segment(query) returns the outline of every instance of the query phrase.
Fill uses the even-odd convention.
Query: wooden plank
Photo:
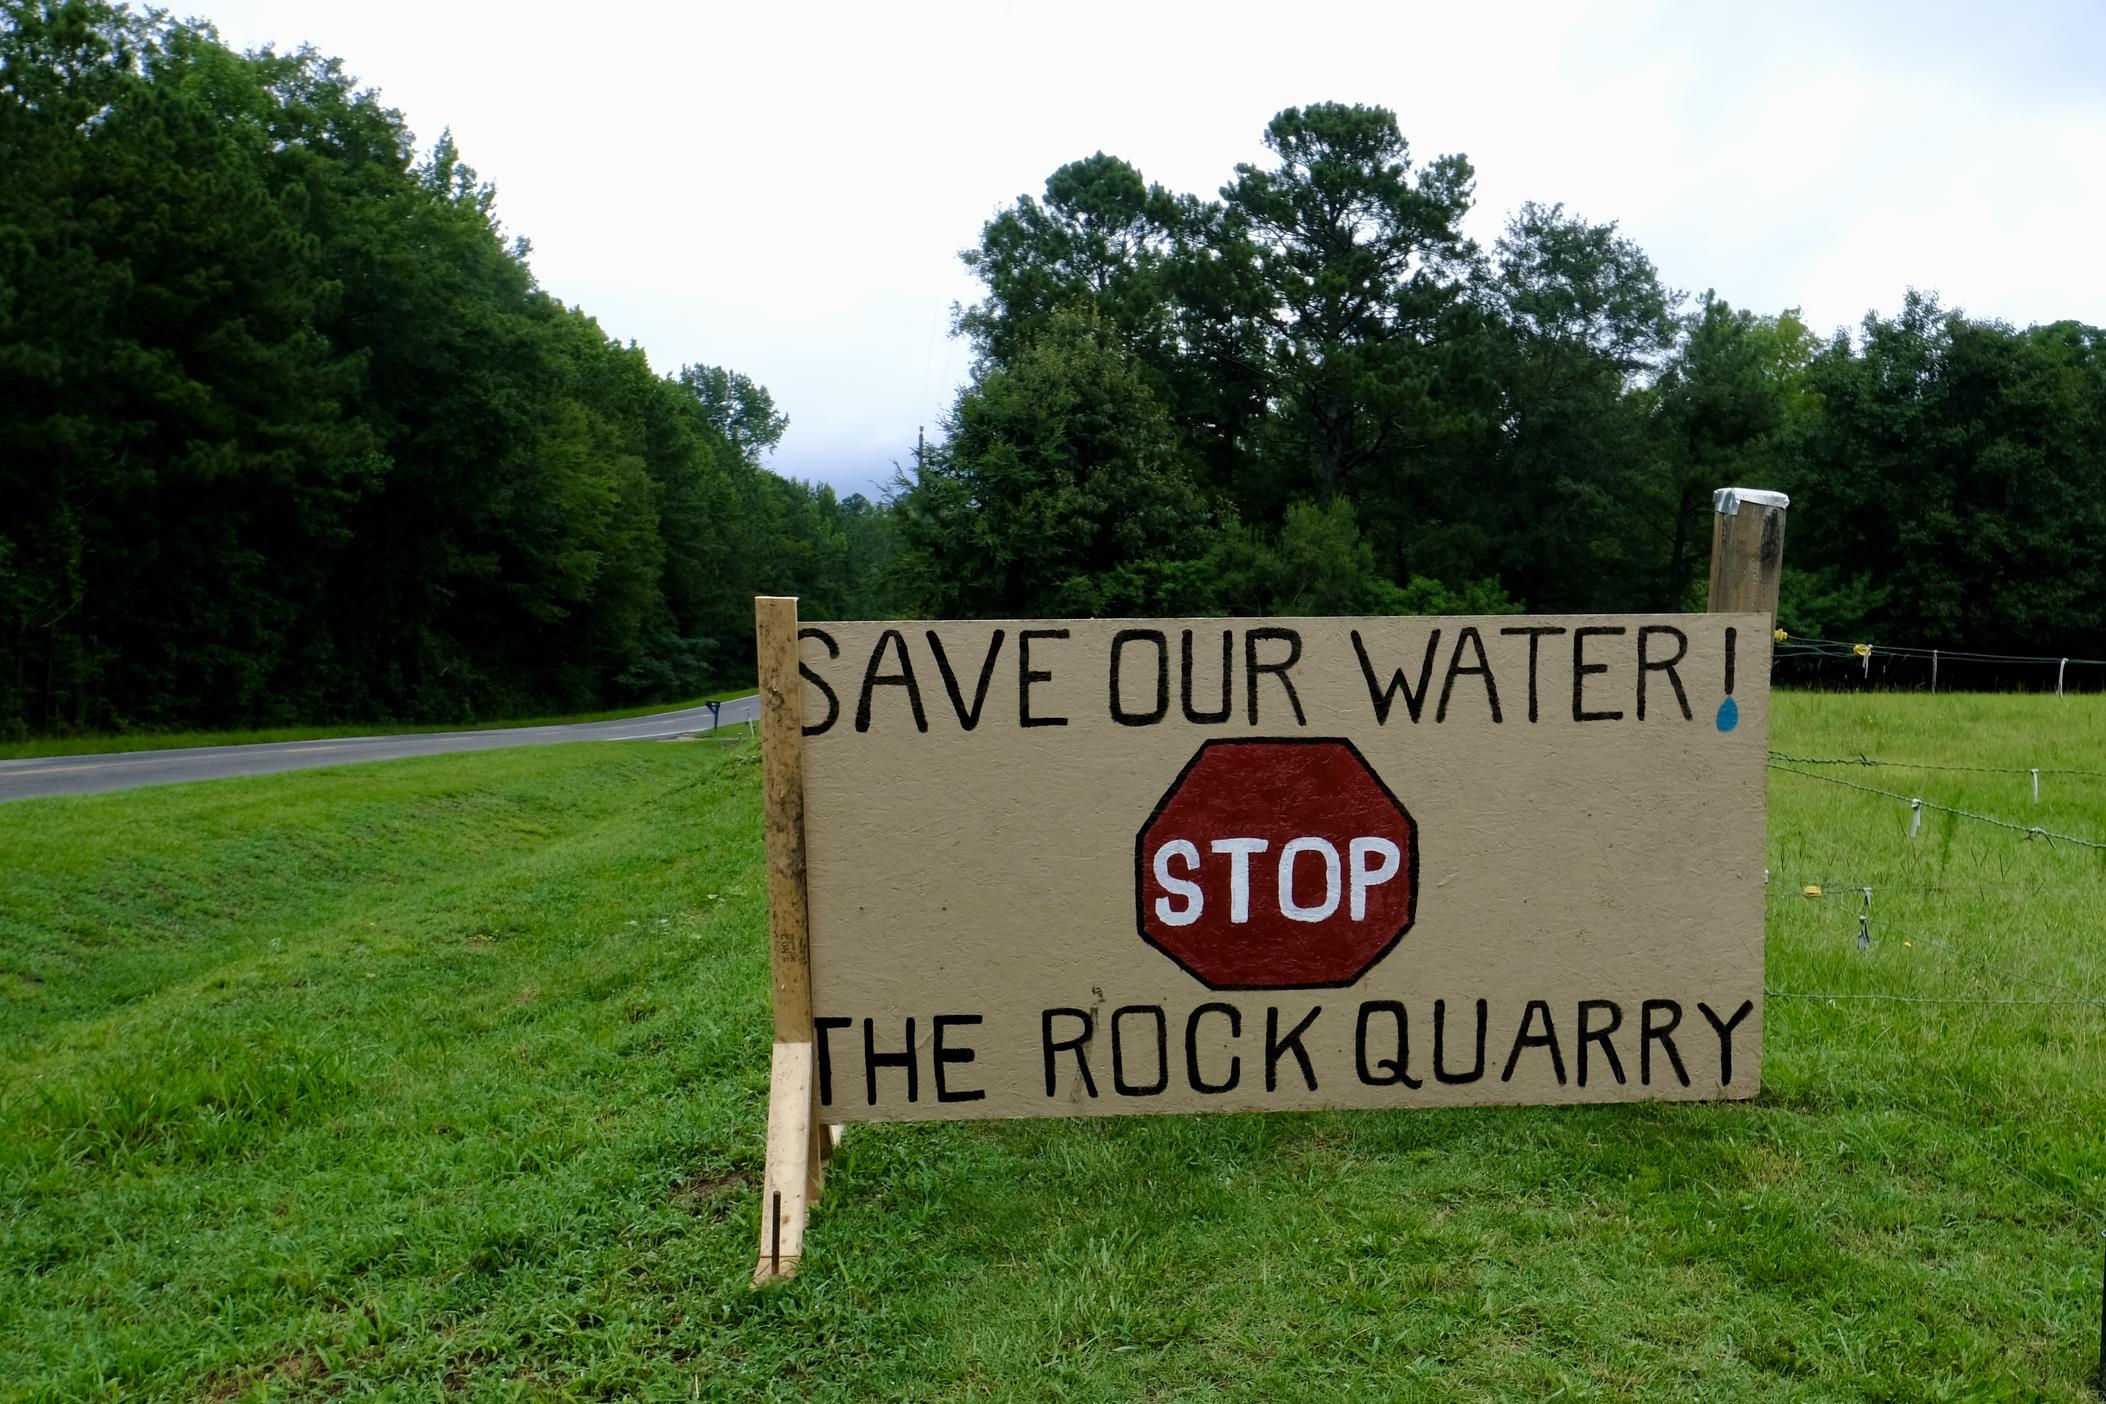
[[[812,1184],[813,1144],[813,1045],[808,1041],[773,1044],[769,1112],[762,1197],[759,1254],[752,1280],[755,1287],[794,1276],[799,1264]]]
[[[821,1197],[827,1163],[831,1156],[838,1127],[830,1128],[820,1121],[815,1102],[809,1121],[809,1142],[807,1154],[807,1208],[816,1206]]]
[[[775,1041],[808,1043],[813,1038],[809,946],[805,886],[804,781],[801,683],[798,671],[798,617],[795,597],[758,597],[755,602],[758,660],[767,880],[769,904]]]
[[[797,600],[786,597],[760,597],[755,600],[764,801],[764,829],[769,905],[774,1043],[759,1256],[754,1278],[755,1285],[792,1276],[801,1258],[806,1217],[821,1188],[827,1130],[817,1121],[813,1075],[811,985],[805,875],[802,691],[798,667]]]

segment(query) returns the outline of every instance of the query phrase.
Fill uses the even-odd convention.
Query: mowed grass
[[[501,752],[0,806],[0,1398],[1627,1399],[2090,1399],[2106,1192],[2106,872],[2099,854],[1932,813],[1911,841],[1906,804],[1783,773],[1771,776],[1770,985],[1786,992],[1964,1002],[1774,998],[1768,1008],[1766,1091],[1756,1103],[857,1127],[836,1161],[795,1283],[751,1293],[769,1039],[757,773],[750,748],[644,742]],[[1798,754],[2106,770],[2106,709],[2097,698],[1778,697],[1774,746]],[[2084,836],[2106,835],[2106,780],[2046,775],[2037,807],[2025,776],[1832,768],[1840,777]],[[1872,948],[1859,952],[1857,915],[1872,884]]]
[[[695,699],[580,714],[431,724],[356,723],[243,730],[163,732],[146,731],[44,735],[21,740],[0,740],[0,760],[174,749],[190,749],[236,745],[369,736],[444,733],[466,730],[508,729],[619,720],[693,708],[705,703],[752,695],[755,690],[750,686],[711,693]]]

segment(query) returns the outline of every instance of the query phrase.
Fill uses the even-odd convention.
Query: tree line
[[[2054,653],[2102,632],[2106,579],[2088,545],[2106,525],[2106,363],[2098,329],[2071,322],[2017,329],[1909,295],[1900,313],[1822,338],[1790,310],[1767,316],[1673,290],[1629,237],[1551,204],[1524,204],[1487,249],[1463,234],[1475,173],[1459,154],[1417,162],[1388,110],[1334,103],[1284,110],[1213,198],[1169,191],[1103,152],[1065,166],[988,222],[965,259],[985,291],[955,316],[976,357],[940,435],[876,502],[777,476],[761,462],[788,423],[765,389],[732,369],[692,364],[669,376],[541,286],[450,137],[419,152],[398,113],[317,52],[235,54],[207,27],[90,0],[0,0],[0,637],[0,730],[400,718],[450,720],[678,698],[751,678],[751,595],[798,593],[806,616],[1411,612],[1700,608],[1713,487],[1738,481],[1794,494],[1783,617],[1803,632]]]
[[[320,54],[233,53],[208,28],[83,0],[0,5],[0,668],[0,730],[397,718],[447,721],[691,696],[713,683],[751,680],[751,596],[798,592],[812,614],[867,613],[888,540],[881,508],[767,472],[759,462],[787,426],[765,389],[734,370],[693,364],[668,377],[533,280],[525,241],[504,236],[486,185],[446,136],[420,156],[400,116]]]
[[[2063,652],[2106,631],[2106,568],[2091,547],[2106,524],[2106,333],[2072,321],[2020,329],[1963,316],[1912,290],[1897,315],[1821,338],[1791,310],[1767,316],[1673,290],[1629,237],[1552,205],[1525,203],[1488,249],[1463,234],[1475,173],[1459,154],[1417,163],[1388,110],[1324,103],[1280,112],[1264,131],[1265,161],[1238,165],[1214,199],[1170,192],[1103,152],[1067,165],[990,221],[965,259],[986,289],[955,321],[978,355],[940,444],[901,485],[894,504],[901,572],[917,608],[959,614],[1702,609],[1714,487],[1778,487],[1793,494],[1781,617],[1806,633],[2019,652]]]

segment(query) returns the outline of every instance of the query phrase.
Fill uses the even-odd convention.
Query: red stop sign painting
[[[1354,746],[1344,739],[1212,740],[1198,749],[1136,837],[1137,918],[1140,935],[1209,987],[1220,990],[1349,986],[1383,957],[1411,926],[1415,912],[1418,860],[1416,823]]]

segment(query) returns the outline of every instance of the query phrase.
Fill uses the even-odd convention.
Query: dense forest
[[[1783,619],[1802,632],[2024,652],[2092,652],[2106,622],[2106,393],[2106,333],[2070,322],[2014,330],[1910,293],[1898,315],[1822,337],[1789,311],[1767,316],[1673,290],[1618,227],[1528,203],[1487,249],[1462,233],[1475,175],[1462,155],[1416,162],[1389,111],[1332,103],[1283,111],[1213,199],[1168,191],[1105,153],[1071,163],[992,219],[964,256],[985,294],[955,316],[976,360],[938,439],[908,463],[882,504],[778,476],[761,462],[788,425],[766,390],[735,370],[692,364],[669,376],[537,283],[483,183],[447,136],[420,152],[399,115],[321,54],[233,53],[207,28],[88,0],[0,0],[0,730],[478,717],[671,699],[751,677],[750,596],[796,592],[810,617],[1700,608],[1713,487],[1735,481],[1794,494]]]
[[[990,222],[966,258],[987,292],[956,319],[978,356],[945,438],[894,500],[899,576],[916,607],[959,613],[1322,612],[1523,608],[1554,611],[1702,608],[1713,488],[1733,483],[1793,494],[1782,618],[1807,633],[2020,652],[2095,652],[2106,617],[2106,569],[2090,546],[2106,528],[2106,332],[2069,322],[2023,330],[1970,319],[1912,291],[1897,316],[1821,339],[1791,311],[1765,316],[1670,289],[1631,239],[1551,205],[1524,204],[1487,250],[1461,232],[1475,177],[1462,155],[1416,164],[1389,111],[1329,104],[1282,111],[1264,132],[1267,161],[1237,166],[1215,200],[1169,192],[1102,152],[1065,166]]]
[[[695,695],[711,682],[749,680],[752,594],[796,591],[814,614],[866,613],[888,539],[881,510],[759,466],[787,425],[766,391],[738,372],[698,364],[661,379],[643,355],[534,283],[524,240],[507,240],[493,214],[493,194],[445,136],[419,157],[399,116],[323,56],[230,53],[208,30],[93,3],[9,4],[0,9],[0,620],[0,728],[489,717]]]

